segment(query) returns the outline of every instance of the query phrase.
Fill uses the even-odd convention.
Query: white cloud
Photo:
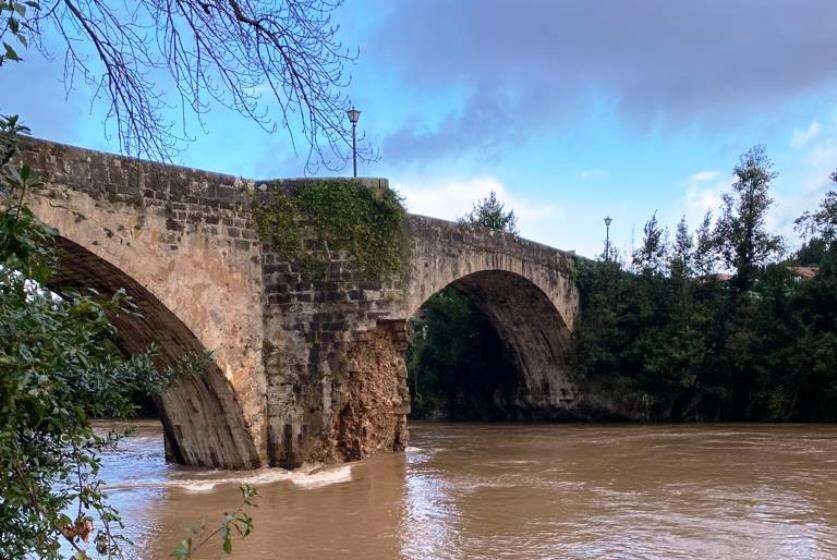
[[[450,220],[454,220],[470,210],[474,202],[489,195],[492,190],[496,192],[501,200],[504,187],[502,183],[493,177],[483,177],[464,180],[458,180],[452,179],[433,182],[419,183],[414,181],[394,182],[394,186],[405,199],[405,204],[408,210],[412,213]]]
[[[405,205],[409,212],[449,220],[455,220],[471,210],[475,202],[488,196],[492,191],[496,193],[498,200],[504,204],[507,210],[514,210],[518,217],[518,225],[522,236],[544,243],[550,243],[555,237],[554,226],[565,218],[566,212],[562,206],[524,198],[512,192],[497,178],[489,176],[464,179],[443,179],[429,182],[412,180],[393,181],[393,186],[405,199]]]
[[[772,229],[782,234],[793,248],[800,243],[794,227],[794,220],[805,211],[816,207],[829,189],[834,187],[828,175],[837,168],[837,131],[832,126],[808,144],[788,171],[780,174],[776,182],[777,187],[774,193],[775,203],[768,216],[767,225]]]
[[[700,183],[713,180],[720,176],[720,173],[716,171],[701,171],[694,174],[687,179],[688,182],[693,183]]]
[[[729,188],[733,179],[716,171],[701,171],[690,176],[684,180],[685,190],[682,206],[682,212],[691,228],[695,228],[699,225],[707,211],[711,211],[716,218],[722,205],[722,196]],[[673,224],[680,217],[670,216]]]
[[[790,144],[793,149],[798,150],[804,147],[819,136],[821,129],[819,122],[813,121],[806,130],[794,129]]]
[[[804,160],[805,164],[811,171],[812,175],[809,181],[804,184],[807,190],[816,190],[828,183],[827,175],[837,167],[837,133],[835,136],[830,138],[824,139],[815,145],[807,154]]]
[[[583,170],[578,173],[578,177],[583,181],[585,181],[604,178],[608,176],[607,172],[601,169],[590,169],[586,170]]]

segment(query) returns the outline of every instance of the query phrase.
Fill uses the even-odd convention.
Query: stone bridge
[[[133,299],[141,313],[114,317],[119,345],[125,352],[141,352],[155,343],[161,364],[169,363],[190,352],[211,353],[204,373],[183,378],[159,398],[168,458],[179,463],[230,468],[251,468],[264,465],[297,466],[305,462],[353,460],[379,450],[399,450],[406,445],[409,404],[404,357],[408,320],[430,296],[451,284],[469,296],[489,316],[517,367],[518,382],[510,407],[519,418],[555,419],[570,416],[578,400],[566,378],[563,357],[579,302],[571,277],[572,255],[507,234],[420,216],[408,216],[405,270],[399,278],[386,281],[366,280],[354,270],[351,255],[333,255],[324,280],[308,280],[297,263],[285,261],[257,234],[250,210],[261,183],[224,175],[142,161],[36,140],[25,141],[22,157],[44,181],[44,188],[29,198],[38,217],[58,230],[62,266],[51,287],[59,292],[71,288],[93,288],[106,295],[122,287]],[[385,180],[361,179],[370,188],[381,187]]]

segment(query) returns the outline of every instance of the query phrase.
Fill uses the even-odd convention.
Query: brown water
[[[185,469],[164,464],[160,428],[155,424],[143,424],[141,432],[105,458],[102,477],[111,485],[110,497],[126,518],[128,535],[138,544],[140,558],[163,559],[202,518],[213,524],[238,501],[238,482],[255,483],[260,494],[253,536],[235,543],[233,559],[390,559],[689,558],[816,559],[837,558],[837,425],[722,425],[658,426],[414,424],[407,453],[382,455],[363,462],[311,474],[288,473],[278,470],[237,473]],[[215,547],[200,557],[217,558],[220,550]]]

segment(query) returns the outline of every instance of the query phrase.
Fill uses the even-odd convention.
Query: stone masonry
[[[315,279],[303,272],[301,263],[284,261],[269,245],[261,242],[251,219],[251,205],[275,188],[287,188],[292,182],[265,183],[90,151],[37,140],[26,141],[22,156],[45,183],[29,200],[40,219],[58,230],[63,263],[52,287],[57,290],[92,287],[105,294],[121,288],[134,298],[141,316],[114,317],[120,346],[130,353],[155,345],[164,364],[188,352],[212,352],[204,374],[184,379],[159,398],[169,459],[186,464],[234,468],[355,460],[377,451],[403,449],[407,440],[406,415],[410,411],[405,368],[406,322],[430,296],[451,284],[468,295],[488,315],[518,366],[521,381],[512,404],[519,417],[555,419],[571,415],[577,399],[565,373],[563,355],[577,311],[578,296],[571,279],[572,259],[567,253],[502,233],[419,216],[408,217],[404,274],[386,281],[370,280],[356,270],[351,254],[330,253],[327,269]],[[384,179],[362,179],[369,189],[387,185]]]

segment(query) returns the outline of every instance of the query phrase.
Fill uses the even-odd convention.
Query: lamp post
[[[353,171],[353,176],[357,178],[357,163],[356,140],[356,126],[361,112],[352,106],[351,108],[346,111],[349,119],[352,125],[352,149]]]
[[[604,220],[606,227],[606,236],[605,257],[605,261],[609,261],[610,252],[609,251],[609,228],[612,222],[612,218],[608,215]]]

